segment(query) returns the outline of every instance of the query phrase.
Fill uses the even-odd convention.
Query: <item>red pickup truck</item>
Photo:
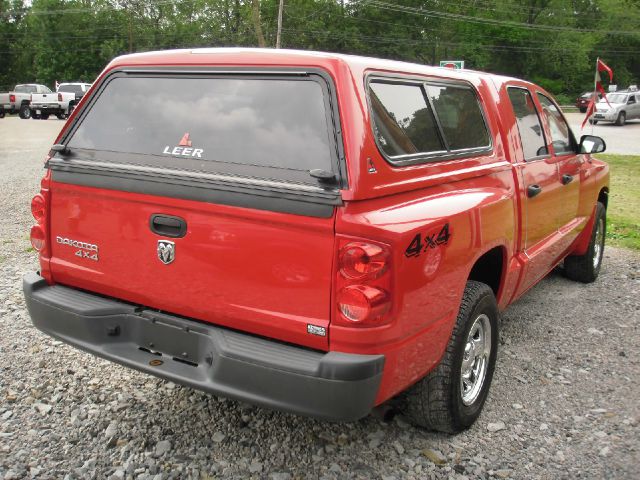
[[[498,346],[499,313],[563,261],[567,277],[583,282],[595,281],[602,263],[609,176],[607,165],[591,156],[606,147],[600,137],[584,136],[577,142],[552,96],[537,86],[514,78],[338,54],[244,49],[199,49],[127,55],[111,62],[71,116],[46,159],[46,174],[31,206],[35,222],[30,238],[40,257],[40,271],[24,276],[24,294],[35,327],[53,336],[103,358],[198,389],[276,409],[333,420],[355,420],[393,397],[416,425],[453,433],[471,425],[481,412],[491,382]]]

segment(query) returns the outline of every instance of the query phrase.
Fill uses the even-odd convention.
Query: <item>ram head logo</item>
[[[175,258],[175,246],[174,242],[163,240],[159,240],[157,246],[157,254],[158,258],[162,263],[167,265],[173,262]]]

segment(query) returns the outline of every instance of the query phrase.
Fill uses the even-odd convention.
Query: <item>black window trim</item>
[[[387,74],[380,72],[370,72],[365,77],[365,86],[370,122],[370,128],[379,152],[388,163],[395,167],[400,167],[432,163],[472,157],[479,155],[487,155],[493,153],[494,147],[492,133],[488,125],[486,114],[479,96],[474,86],[469,82],[462,80],[447,79],[415,75]],[[371,89],[369,85],[373,82],[419,86],[423,96],[435,120],[439,137],[447,150],[390,156],[384,151],[377,138],[370,95]],[[488,146],[451,150],[448,141],[444,133],[440,119],[426,90],[426,85],[443,86],[467,89],[471,90],[476,98],[478,105],[489,140]]]
[[[336,175],[337,181],[333,186],[318,184],[315,190],[324,194],[332,192],[334,196],[340,196],[339,189],[348,188],[347,171],[337,99],[335,87],[329,74],[320,68],[254,68],[239,67],[237,68],[208,66],[200,67],[146,67],[123,67],[117,68],[108,73],[97,85],[94,93],[61,139],[61,143],[66,144],[75,133],[82,122],[102,94],[109,83],[116,78],[135,77],[192,78],[204,77],[213,78],[245,78],[284,79],[288,80],[305,78],[309,81],[315,81],[322,88],[326,114],[327,130],[329,134],[332,172]],[[300,184],[294,181],[289,182],[278,178],[278,182],[290,185],[292,191],[301,192]],[[265,180],[270,182],[270,178],[255,177],[257,183],[263,185]],[[249,181],[252,178],[241,175],[237,176]],[[313,187],[313,183],[303,185]]]
[[[533,103],[534,107],[539,123],[542,129],[542,134],[544,142],[544,145],[547,150],[547,154],[543,155],[540,155],[528,158],[524,158],[524,149],[522,149],[523,157],[523,161],[526,163],[534,162],[551,158],[551,154],[549,149],[549,145],[544,128],[544,124],[540,116],[540,113],[534,101]],[[526,87],[518,85],[507,85],[507,95],[509,89],[519,89],[528,92],[533,102],[534,96],[530,89]],[[519,136],[521,145],[522,145],[522,136],[520,133],[520,129],[514,110],[514,118],[516,118],[516,126],[518,129]],[[510,99],[509,103],[513,110],[513,106]]]

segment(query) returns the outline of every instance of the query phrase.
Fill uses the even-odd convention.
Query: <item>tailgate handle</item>
[[[159,235],[174,238],[180,238],[185,236],[187,228],[187,225],[185,220],[179,217],[159,214],[153,214],[150,218],[150,229],[155,233]]]

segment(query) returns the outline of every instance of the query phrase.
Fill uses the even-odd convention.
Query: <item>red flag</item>
[[[601,82],[602,80],[600,74],[601,71],[608,73],[610,81],[611,83],[613,80],[613,70],[598,58],[597,60],[595,76],[594,83],[594,92],[592,96],[588,105],[586,115],[584,120],[582,124],[582,128],[593,113],[594,113],[598,90],[602,95],[606,102],[610,105],[606,95],[606,92]]]
[[[583,129],[585,124],[594,112],[595,103],[594,100],[593,95],[590,99],[587,109],[586,115],[581,126],[581,129]]]
[[[605,71],[609,74],[610,82],[614,81],[613,80],[613,73],[612,69],[603,62],[598,58],[597,61],[597,70],[600,71]]]
[[[596,88],[601,94],[603,99],[605,99],[605,100],[609,106],[611,106],[606,95],[606,93],[600,81],[596,81]]]

